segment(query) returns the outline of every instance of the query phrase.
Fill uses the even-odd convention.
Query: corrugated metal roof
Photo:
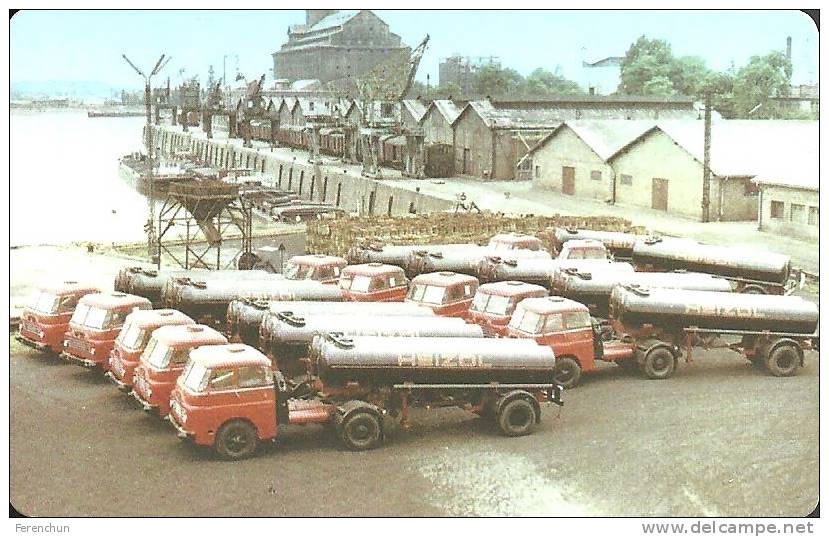
[[[434,106],[437,112],[443,116],[448,123],[453,123],[460,113],[462,108],[456,105],[453,101],[446,99],[438,99],[440,100],[435,100],[431,103],[430,107]]]
[[[403,105],[409,112],[415,120],[419,122],[426,113],[426,108],[424,104],[420,101],[416,99],[406,99],[402,101]]]
[[[556,109],[522,109],[496,108],[490,101],[470,101],[466,108],[472,109],[480,116],[487,127],[495,129],[554,129],[561,123],[560,112]]]
[[[568,127],[603,160],[607,160],[620,149],[633,140],[640,136],[656,124],[651,120],[571,120],[564,123],[554,131],[546,136],[529,151],[533,153],[545,146],[562,128]]]
[[[362,10],[344,10],[329,15],[323,18],[309,28],[304,31],[308,32],[317,31],[341,26],[358,14]]]

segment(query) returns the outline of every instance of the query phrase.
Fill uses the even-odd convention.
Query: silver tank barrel
[[[571,275],[581,272],[587,272],[593,274],[604,272],[633,273],[635,269],[631,263],[608,260],[595,260],[587,259],[585,260],[562,260],[553,273],[550,284],[550,289],[553,294],[560,295],[563,291],[565,282]]]
[[[326,315],[352,315],[360,317],[394,316],[423,317],[435,317],[434,311],[430,308],[416,304],[400,302],[342,302],[320,301],[271,301],[259,299],[238,299],[230,302],[227,313],[228,329],[232,335],[239,334],[243,342],[258,346],[260,325],[264,317],[270,314],[289,312],[301,316],[321,314]]]
[[[606,259],[598,260],[564,260],[522,259],[516,260],[489,258],[486,262],[486,267],[482,269],[482,279],[489,281],[503,281],[514,280],[541,285],[549,289],[554,289],[553,283],[556,272],[560,267],[589,267],[596,270],[599,266],[603,270],[634,272],[633,266],[628,263],[611,261]]]
[[[405,269],[411,253],[417,251],[436,251],[442,249],[454,249],[477,248],[477,245],[463,244],[421,244],[415,245],[355,246],[350,249],[347,255],[348,264],[362,264],[376,262],[398,266]]]
[[[608,271],[600,272],[574,271],[564,282],[561,292],[561,296],[580,302],[588,307],[592,315],[599,317],[607,317],[610,297],[613,290],[617,285],[625,285],[652,288],[685,289],[690,290],[723,292],[727,293],[733,290],[730,282],[726,279],[708,274],[698,273],[684,273],[630,272]]]
[[[340,385],[350,382],[380,386],[387,386],[406,382],[421,383],[552,383],[555,358],[550,346],[539,345],[531,339],[483,338],[463,338],[352,336],[329,334],[314,339],[311,359],[323,384]]]
[[[560,227],[556,227],[553,234],[556,243],[556,247],[559,251],[562,245],[569,240],[589,239],[601,241],[609,251],[618,257],[630,258],[632,254],[634,246],[637,240],[643,238],[643,236],[629,233],[580,229],[572,229]]]
[[[671,238],[650,238],[637,240],[633,250],[633,262],[638,266],[647,266],[657,270],[672,270],[681,269],[718,275],[726,277],[747,279],[784,285],[790,275],[790,256],[728,246],[715,246],[702,244],[689,239]]]
[[[816,304],[797,296],[764,295],[702,291],[615,286],[610,299],[610,316],[627,327],[636,327],[647,324],[671,330],[693,327],[712,329],[784,332],[808,335],[815,332],[820,314]]]
[[[162,302],[162,293],[165,286],[170,279],[179,278],[188,278],[195,281],[213,281],[223,279],[244,279],[265,277],[268,273],[260,270],[243,271],[235,270],[218,270],[214,271],[194,270],[158,270],[139,267],[128,267],[120,271],[115,282],[115,290],[147,298],[156,306],[160,306]]]

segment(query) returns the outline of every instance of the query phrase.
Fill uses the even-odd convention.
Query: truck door
[[[572,312],[564,312],[563,317],[566,340],[572,354],[577,357],[582,367],[582,371],[588,371],[594,368],[593,326],[589,313],[585,311],[574,311]]]

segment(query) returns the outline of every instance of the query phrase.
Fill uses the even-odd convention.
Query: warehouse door
[[[668,180],[659,178],[653,178],[652,183],[652,208],[658,210],[667,211],[668,205]]]
[[[562,167],[562,193],[569,195],[575,195],[575,169],[572,167],[566,167]]]

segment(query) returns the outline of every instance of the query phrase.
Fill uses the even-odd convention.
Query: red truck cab
[[[522,249],[526,250],[539,251],[543,249],[542,241],[534,236],[518,232],[511,232],[498,234],[492,237],[487,245],[494,250],[500,251]]]
[[[543,286],[517,281],[504,281],[484,284],[477,288],[469,312],[469,319],[483,328],[485,334],[490,335],[503,336],[509,321],[518,304],[525,298],[542,297],[549,296],[547,291]]]
[[[60,356],[71,362],[88,367],[106,367],[116,338],[124,324],[126,317],[136,309],[147,310],[152,308],[151,302],[146,298],[119,292],[88,294],[81,298],[69,322],[69,327],[65,335],[64,349]]]
[[[207,325],[181,325],[177,326],[166,326],[156,329],[153,333],[134,372],[132,395],[146,411],[154,411],[164,418],[170,411],[170,396],[178,378],[187,364],[191,350],[201,346],[222,345],[227,343],[226,337]]]
[[[412,281],[405,302],[429,307],[437,316],[467,318],[469,314],[469,309],[479,284],[477,278],[470,276],[453,272],[436,272],[416,276]]]
[[[541,298],[528,298],[519,303],[507,327],[507,336],[515,338],[534,338],[538,344],[550,346],[556,354],[555,381],[565,388],[572,388],[578,384],[582,372],[594,370],[596,359],[611,362],[625,362],[633,359],[633,345],[621,342],[610,342],[605,345],[594,329],[588,309],[585,305],[575,301],[556,296]]]
[[[403,269],[396,266],[378,263],[366,263],[368,264],[349,265],[342,270],[339,284],[346,301],[390,302],[402,302],[406,296],[408,282]]]
[[[562,246],[557,258],[563,260],[601,260],[609,258],[609,254],[603,243],[597,240],[589,239],[576,239],[565,242]]]
[[[196,324],[194,320],[188,316],[176,310],[170,309],[160,309],[158,310],[140,310],[132,312],[128,315],[115,343],[109,358],[107,376],[123,391],[129,391],[132,387],[134,370],[139,364],[141,355],[146,347],[154,330],[163,326]]]
[[[239,458],[252,454],[258,442],[275,438],[278,433],[278,423],[323,423],[329,421],[336,408],[319,402],[294,399],[285,401],[285,409],[278,408],[271,363],[265,355],[250,346],[240,344],[200,347],[192,352],[186,368],[178,380],[171,396],[169,420],[177,430],[180,438],[188,438],[198,445],[213,447],[219,454],[227,458]]]
[[[319,254],[309,255],[294,256],[287,261],[284,273],[286,279],[291,280],[312,280],[319,281],[323,283],[336,283],[339,279],[341,271],[348,264],[346,260],[341,257]]]
[[[59,355],[63,350],[64,337],[69,327],[69,322],[81,298],[86,295],[100,292],[96,288],[73,281],[66,281],[58,284],[41,286],[36,289],[24,309],[20,319],[17,340],[29,346],[42,351],[50,351]]]

